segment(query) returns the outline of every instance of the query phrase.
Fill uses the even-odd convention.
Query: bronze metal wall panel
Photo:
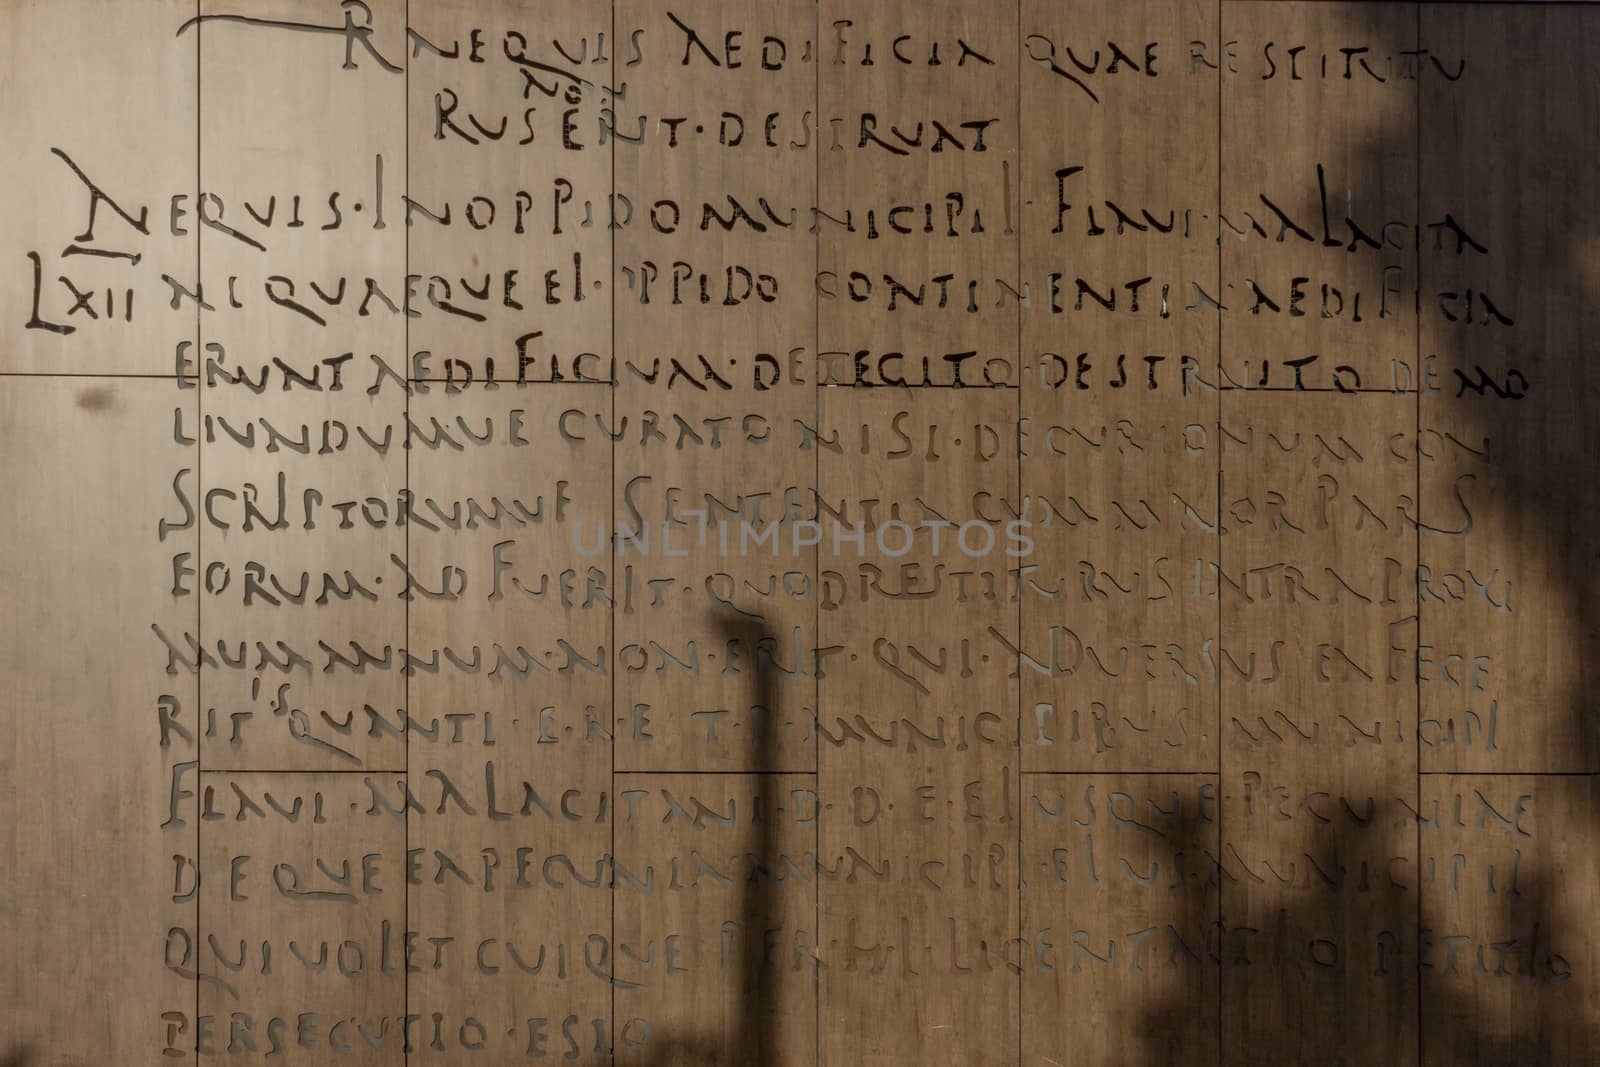
[[[1577,1063],[1600,1059],[1591,674],[1595,391],[1589,356],[1599,280],[1593,5],[1273,0],[734,2],[719,0],[17,0],[0,8],[5,137],[0,363],[7,707],[0,749],[1,1062],[11,1067],[119,1062],[803,1064]]]

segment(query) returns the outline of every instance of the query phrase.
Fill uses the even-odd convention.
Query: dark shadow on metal
[[[777,671],[768,660],[777,643],[777,635],[765,619],[722,608],[715,617],[721,639],[744,654],[755,681],[752,722],[750,759],[742,769],[755,783],[755,804],[743,813],[755,835],[746,842],[741,871],[743,881],[738,922],[737,1025],[724,1031],[652,1036],[650,1052],[642,1061],[656,1067],[670,1065],[750,1065],[779,1063],[785,1051],[779,1047],[776,967],[766,961],[765,928],[779,907],[772,866],[778,853],[777,810],[784,804],[774,741],[779,721]]]
[[[1600,470],[1600,438],[1584,425],[1600,385],[1588,352],[1554,345],[1525,358],[1533,402],[1545,406],[1536,420],[1520,402],[1484,396],[1461,381],[1475,353],[1457,334],[1421,356],[1438,356],[1440,400],[1471,416],[1461,428],[1471,447],[1490,440],[1502,480],[1492,498],[1475,497],[1483,515],[1493,515],[1515,530],[1543,532],[1545,546],[1560,546],[1566,555],[1547,564],[1566,585],[1541,607],[1564,608],[1573,625],[1563,652],[1583,665],[1583,674],[1567,692],[1550,694],[1564,709],[1565,735],[1570,739],[1567,772],[1577,780],[1600,770],[1600,716],[1590,711],[1588,692],[1600,653],[1600,535],[1594,527],[1593,493],[1575,490],[1571,472]],[[1576,1035],[1548,992],[1555,986],[1525,976],[1460,978],[1482,963],[1467,949],[1453,965],[1443,934],[1469,932],[1433,930],[1425,960],[1419,960],[1417,930],[1441,918],[1420,907],[1416,894],[1442,895],[1448,854],[1443,845],[1451,788],[1437,776],[1429,783],[1440,811],[1423,794],[1424,826],[1408,822],[1380,841],[1350,825],[1302,842],[1340,865],[1418,852],[1405,892],[1394,894],[1379,924],[1387,931],[1405,932],[1399,965],[1416,968],[1418,1046],[1397,1051],[1397,1063],[1443,1063],[1442,1045],[1458,1052],[1467,1048],[1477,1064],[1558,1063],[1551,1036],[1562,1027],[1588,1055],[1583,1062],[1600,1062],[1600,1033],[1591,1022],[1579,1021]],[[1236,917],[1239,898],[1259,880],[1230,849],[1226,830],[1215,853],[1209,827],[1191,823],[1167,842],[1202,882],[1200,891],[1187,894],[1176,918],[1190,929],[1212,928],[1202,966],[1215,968],[1225,998],[1238,993],[1228,983],[1244,969],[1263,966],[1274,945],[1256,945],[1248,955],[1217,921],[1215,892],[1222,891]],[[1514,889],[1487,896],[1473,932],[1491,938],[1533,931],[1533,940],[1516,948],[1532,954],[1541,927],[1581,936],[1573,910],[1583,887],[1557,865],[1544,861],[1523,864]],[[1130,1065],[1205,1062],[1182,1038],[1195,1033],[1194,1019],[1218,1008],[1183,997],[1157,998],[1145,1006],[1141,1029],[1128,1048]],[[1551,276],[1582,280],[1582,301],[1595,300],[1592,242],[1600,237],[1600,199],[1590,194],[1578,208],[1564,202],[1563,225],[1545,250]],[[1417,154],[1419,226],[1462,206],[1436,201],[1424,207],[1422,136],[1442,137],[1437,118],[1418,107],[1418,124],[1372,134],[1351,169],[1356,173],[1379,173],[1387,160]],[[1342,5],[1374,56],[1430,47],[1433,24],[1476,10],[1472,4],[1421,4],[1415,40],[1378,17],[1361,25],[1360,13],[1387,14],[1388,5]],[[1521,1012],[1515,1024],[1502,1030],[1481,1015],[1474,981],[1513,981]],[[1600,17],[1600,13],[1543,5],[1497,7],[1506,28],[1533,33],[1543,19]],[[1326,898],[1305,890],[1302,902],[1281,908],[1279,920],[1283,929],[1312,932],[1327,927]],[[1368,1008],[1347,993],[1320,1006],[1329,1016],[1348,1020],[1358,1033]],[[1227,1016],[1220,1019],[1218,1062],[1239,1063],[1248,1034],[1227,1031]],[[1417,534],[1421,565],[1436,557],[1449,534],[1423,525]],[[1424,644],[1435,640],[1447,606],[1431,602],[1419,604]],[[1302,1049],[1303,1064],[1349,1063],[1343,1046]],[[1537,122],[1539,108],[1572,106],[1564,97],[1527,93],[1527,117]],[[1600,829],[1595,811],[1566,831],[1590,840]],[[1315,217],[1316,204],[1308,192],[1305,202],[1286,205],[1295,217]],[[1446,280],[1420,274],[1414,281],[1420,299]],[[1494,139],[1473,141],[1478,165],[1497,151]],[[1421,406],[1422,431],[1434,425],[1437,400]],[[1436,520],[1449,527],[1454,511],[1435,502]],[[1233,741],[1227,707],[1219,718],[1225,744]],[[1412,524],[1428,522],[1421,500],[1412,503]],[[1570,303],[1552,314],[1576,317],[1590,313]],[[1220,794],[1238,787],[1218,768]],[[1432,882],[1424,869],[1430,858],[1441,861]],[[1441,500],[1446,486],[1422,484]],[[1540,560],[1521,559],[1537,575]],[[1416,328],[1431,310],[1423,303]],[[1532,320],[1542,312],[1538,307],[1525,309]],[[1490,256],[1515,251],[1491,247]]]

